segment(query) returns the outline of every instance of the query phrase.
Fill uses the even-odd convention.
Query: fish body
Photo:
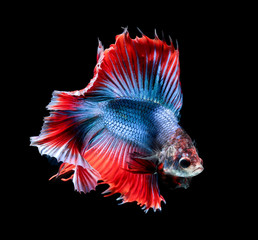
[[[176,118],[171,110],[157,103],[139,99],[119,98],[119,99],[109,101],[104,103],[103,108],[103,123],[110,132],[120,138],[130,142],[135,145],[137,145],[144,149],[149,151],[153,151],[153,148],[164,145],[179,126],[178,126]]]
[[[97,53],[97,64],[94,70],[94,76],[90,82],[84,89],[70,92],[54,91],[51,102],[47,107],[50,111],[50,116],[46,117],[39,136],[31,137],[31,145],[38,147],[41,154],[45,154],[56,158],[58,162],[62,162],[58,172],[54,177],[60,177],[67,173],[73,173],[70,177],[62,180],[72,180],[76,191],[87,193],[95,189],[98,184],[106,183],[110,187],[104,192],[109,194],[120,193],[119,199],[123,203],[136,201],[146,212],[152,207],[154,211],[161,208],[161,202],[165,200],[159,190],[157,175],[172,176],[179,186],[187,187],[190,179],[203,171],[202,162],[191,139],[179,125],[180,110],[182,106],[182,94],[179,77],[179,51],[172,45],[172,41],[170,45],[156,37],[151,39],[144,35],[140,38],[131,39],[127,30],[116,37],[116,43],[105,50],[100,41]]]

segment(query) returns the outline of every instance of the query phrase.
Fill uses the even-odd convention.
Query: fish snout
[[[193,172],[194,177],[195,176],[201,173],[204,169],[203,165],[201,163],[200,166],[199,164]]]

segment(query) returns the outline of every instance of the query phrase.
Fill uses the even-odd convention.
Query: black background
[[[226,92],[227,85],[231,85],[229,74],[232,66],[228,62],[231,49],[231,35],[236,23],[225,17],[228,12],[219,10],[213,6],[206,6],[205,10],[200,10],[197,5],[193,10],[190,5],[187,10],[164,4],[159,11],[154,8],[140,10],[136,7],[129,8],[125,7],[111,10],[101,5],[84,7],[78,6],[31,6],[33,10],[23,7],[14,21],[14,38],[15,60],[18,65],[16,71],[20,80],[15,88],[22,89],[21,93],[22,124],[21,128],[23,155],[25,170],[21,171],[23,175],[22,191],[19,195],[19,217],[23,218],[27,216],[33,223],[46,229],[71,232],[89,232],[96,225],[96,233],[106,235],[117,234],[117,230],[123,230],[124,237],[135,229],[144,233],[171,234],[171,239],[174,233],[178,232],[183,235],[187,232],[196,236],[203,234],[204,229],[210,229],[215,235],[229,228],[228,221],[238,215],[231,200],[232,191],[231,182],[228,172],[226,155],[222,153],[228,148],[225,142],[226,134],[224,128],[226,120],[224,113],[230,111],[231,100]],[[193,178],[191,186],[187,190],[183,189],[169,190],[164,187],[160,191],[166,200],[166,204],[162,204],[162,211],[154,213],[151,209],[146,215],[135,202],[118,206],[116,199],[119,194],[106,198],[100,194],[106,188],[100,185],[97,190],[85,195],[74,191],[72,182],[48,181],[51,176],[57,172],[58,166],[49,164],[47,158],[40,155],[37,148],[29,146],[29,137],[39,135],[44,117],[50,115],[45,106],[49,103],[53,90],[68,91],[79,90],[85,87],[93,76],[93,70],[95,66],[98,42],[99,38],[106,49],[115,42],[115,36],[123,31],[122,27],[127,27],[131,37],[140,36],[137,27],[149,37],[154,39],[154,28],[161,39],[163,30],[166,41],[169,41],[169,36],[178,41],[180,53],[181,82],[184,99],[183,107],[181,111],[181,125],[195,141],[200,156],[204,162],[204,172]]]

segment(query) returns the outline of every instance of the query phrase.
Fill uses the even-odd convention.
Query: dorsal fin
[[[182,95],[179,77],[180,70],[179,65],[179,50],[175,49],[172,42],[169,46],[165,41],[158,38],[151,39],[144,35],[139,38],[131,39],[126,28],[123,33],[116,36],[116,42],[107,49],[103,51],[101,45],[101,50],[98,54],[98,62],[94,71],[94,76],[87,87],[79,93],[89,97],[96,101],[125,97],[147,100],[159,103],[169,108],[178,116],[182,105]]]

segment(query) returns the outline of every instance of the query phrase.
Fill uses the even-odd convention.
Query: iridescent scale
[[[164,144],[175,130],[178,126],[177,121],[173,113],[170,109],[164,107],[157,103],[149,101],[139,100],[127,98],[121,99],[112,100],[104,104],[102,108],[103,112],[103,117],[104,123],[107,129],[114,135],[124,140],[128,141],[137,145],[148,149],[154,146],[152,144],[159,145]]]

